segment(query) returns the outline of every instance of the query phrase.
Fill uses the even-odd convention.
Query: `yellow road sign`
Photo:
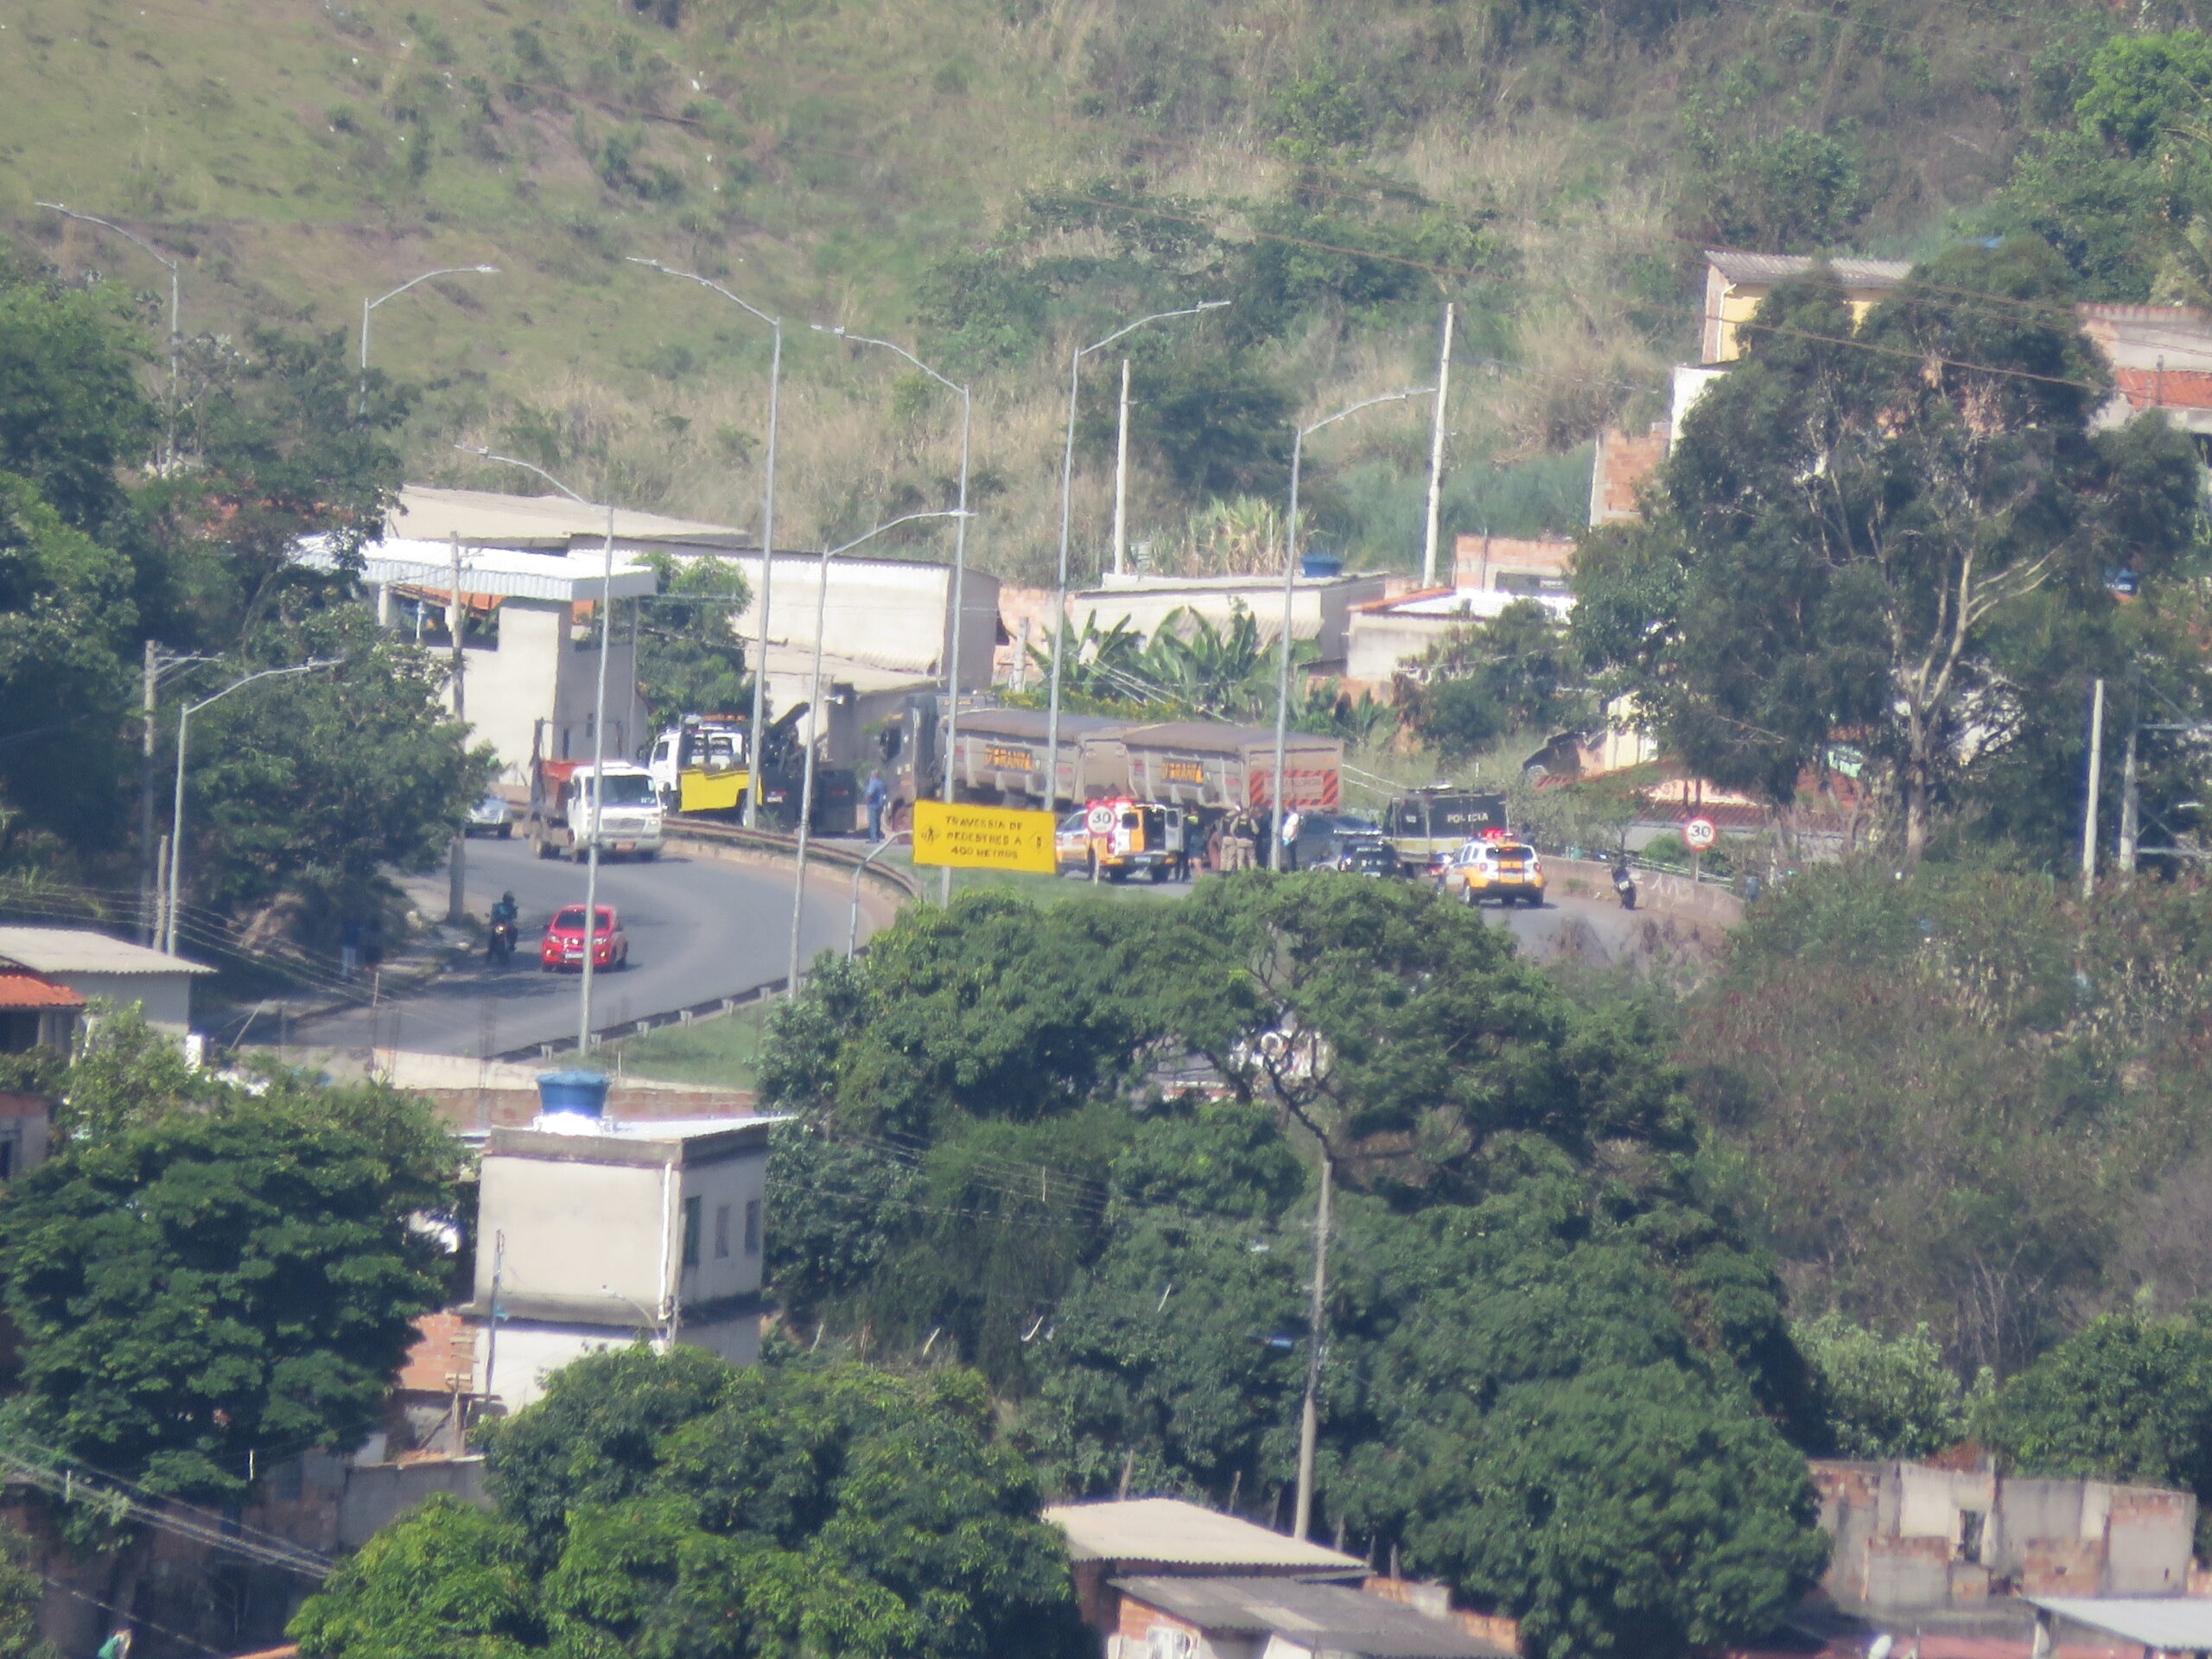
[[[915,801],[912,817],[913,855],[915,863],[1056,874],[1053,816],[1046,811],[954,804],[925,799]]]

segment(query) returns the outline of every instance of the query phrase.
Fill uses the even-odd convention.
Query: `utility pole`
[[[1449,366],[1454,333],[1455,307],[1448,301],[1445,306],[1433,423],[1421,586],[1433,588],[1437,583],[1441,482],[1446,428]]]
[[[1326,1255],[1331,1216],[1334,1157],[1325,1140],[1319,1137],[1321,1170],[1314,1239],[1307,1363],[1300,1416],[1294,1537],[1304,1541],[1310,1536],[1318,1431],[1318,1394],[1325,1345]]]
[[[156,855],[154,792],[159,648],[151,638],[144,642],[143,678],[142,774],[139,837],[140,863],[140,942],[153,946],[161,936],[155,909],[158,866]]]
[[[2139,722],[2130,722],[2124,750],[2122,791],[2118,844],[2118,869],[2124,881],[2132,881],[2137,868],[2137,844],[2139,835],[2139,798],[2138,765],[2138,742]]]
[[[2096,868],[2100,790],[2104,718],[2105,682],[2101,677],[2094,682],[2088,766],[2086,802],[2081,855],[2082,897],[2086,900],[2093,897]]]
[[[448,619],[451,639],[451,671],[454,713],[456,724],[461,726],[466,737],[464,636],[466,616],[461,588],[461,554],[457,532],[449,532],[450,581]],[[453,836],[449,854],[448,923],[459,925],[465,916],[466,858],[467,832],[461,830]],[[602,639],[602,658],[608,642]]]
[[[1122,361],[1117,438],[1117,450],[1113,529],[1113,573],[1117,576],[1124,575],[1127,542],[1126,521],[1130,372],[1130,360],[1125,357]]]

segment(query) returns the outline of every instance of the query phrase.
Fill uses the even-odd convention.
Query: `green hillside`
[[[827,321],[911,342],[978,385],[979,556],[1007,573],[1039,573],[1050,557],[1066,342],[1166,301],[1219,293],[1236,302],[1217,320],[1166,325],[1135,340],[1144,410],[1135,535],[1166,547],[1212,496],[1281,493],[1285,421],[1432,378],[1440,300],[1462,302],[1448,529],[1569,528],[1581,500],[1580,446],[1605,418],[1656,412],[1667,364],[1691,352],[1701,243],[1920,253],[1938,245],[2004,179],[2024,131],[2065,107],[2066,67],[2113,25],[2049,7],[1700,4],[1474,0],[1351,5],[1342,0],[923,0],[873,8],[817,0],[505,0],[302,6],[259,0],[22,0],[0,31],[0,222],[26,248],[143,288],[156,345],[162,273],[121,240],[35,208],[39,199],[116,219],[183,258],[186,333],[231,333],[253,319],[350,331],[362,299],[437,264],[497,264],[502,275],[442,279],[378,310],[376,365],[429,388],[409,433],[418,476],[515,485],[469,467],[454,442],[499,443],[631,504],[750,523],[757,499],[767,331],[715,296],[625,263],[638,255],[703,270],[787,319],[781,538],[799,545],[943,493],[951,467],[950,409],[888,355],[857,356],[805,326]],[[1417,554],[1425,420],[1411,410],[1376,411],[1315,442],[1312,492],[1322,528],[1365,559],[1402,565]],[[1103,538],[1107,493],[1094,464],[1077,502],[1086,557]],[[1086,419],[1086,445],[1104,453],[1104,408]]]

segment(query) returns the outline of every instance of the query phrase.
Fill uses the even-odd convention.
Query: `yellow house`
[[[1811,270],[1817,262],[1813,257],[1708,250],[1701,352],[1704,365],[1732,362],[1742,355],[1741,329],[1775,287],[1784,280]],[[1856,323],[1863,321],[1868,310],[1903,280],[1911,268],[1908,262],[1835,257],[1827,262],[1845,289]]]

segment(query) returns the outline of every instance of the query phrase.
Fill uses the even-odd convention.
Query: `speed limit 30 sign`
[[[1701,851],[1710,849],[1717,843],[1718,833],[1715,824],[1708,818],[1699,817],[1688,820],[1682,827],[1682,839],[1687,847],[1694,850]]]

